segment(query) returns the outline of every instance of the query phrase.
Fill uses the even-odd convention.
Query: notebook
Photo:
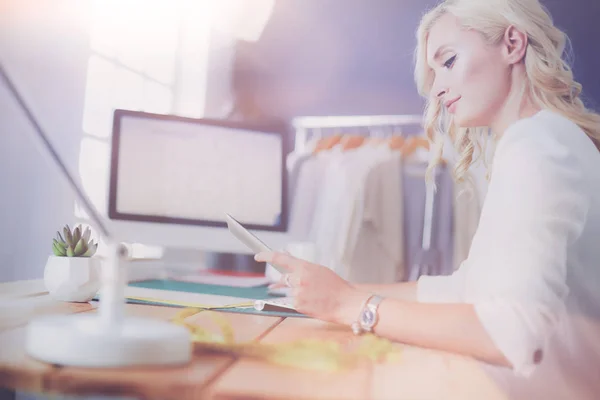
[[[273,316],[290,317],[307,317],[294,309],[291,298],[271,295],[267,286],[251,287],[234,287],[191,282],[184,282],[165,279],[166,280],[149,280],[129,283],[125,290],[125,294],[128,303],[180,307],[190,307],[209,308],[221,311]]]

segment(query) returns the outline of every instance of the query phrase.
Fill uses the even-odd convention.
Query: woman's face
[[[480,33],[462,28],[457,18],[450,14],[445,14],[433,26],[428,37],[427,46],[427,61],[433,72],[433,77],[431,93],[432,101],[440,101],[454,117],[455,124],[461,128],[490,126],[504,105],[511,89],[510,66],[503,54],[501,45],[489,45]]]

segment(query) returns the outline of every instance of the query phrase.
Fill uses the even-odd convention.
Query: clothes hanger
[[[341,141],[343,137],[344,136],[340,134],[337,134],[323,138],[321,138],[315,147],[313,154],[316,154],[322,151],[331,149]]]
[[[360,147],[365,143],[365,137],[360,135],[345,135],[340,142],[343,151],[346,151]]]
[[[427,138],[420,136],[413,136],[408,138],[402,146],[400,150],[403,156],[406,157],[413,155],[417,149],[422,148],[426,150],[430,150],[430,144]]]
[[[431,148],[431,144],[428,138],[424,136],[414,136],[407,139],[405,144],[400,150],[404,158],[405,157],[409,157],[415,153],[418,149],[422,148],[429,152]],[[446,165],[448,161],[444,158],[441,158],[439,162],[442,165]]]
[[[401,152],[406,143],[406,140],[404,136],[400,135],[395,135],[388,139],[387,138],[387,143],[390,149],[392,150],[399,151]]]

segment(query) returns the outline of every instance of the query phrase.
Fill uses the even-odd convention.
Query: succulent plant
[[[57,231],[57,238],[54,238],[52,245],[53,252],[56,256],[67,257],[90,257],[94,255],[99,244],[90,239],[91,233],[89,226],[84,231],[80,224],[72,231],[67,224],[63,229],[63,235],[61,235],[60,231]]]

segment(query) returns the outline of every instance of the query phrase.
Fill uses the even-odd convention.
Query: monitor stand
[[[196,271],[201,268],[213,271],[217,271],[257,275],[265,275],[266,265],[267,264],[255,261],[252,254],[248,254],[224,252],[210,252],[194,249],[172,248],[165,248],[161,259],[166,266],[180,270]]]
[[[250,254],[229,253],[219,252],[209,252],[205,254],[205,259],[204,261],[207,269],[218,271],[232,272],[242,274],[265,275],[266,264],[254,260],[254,256]]]

